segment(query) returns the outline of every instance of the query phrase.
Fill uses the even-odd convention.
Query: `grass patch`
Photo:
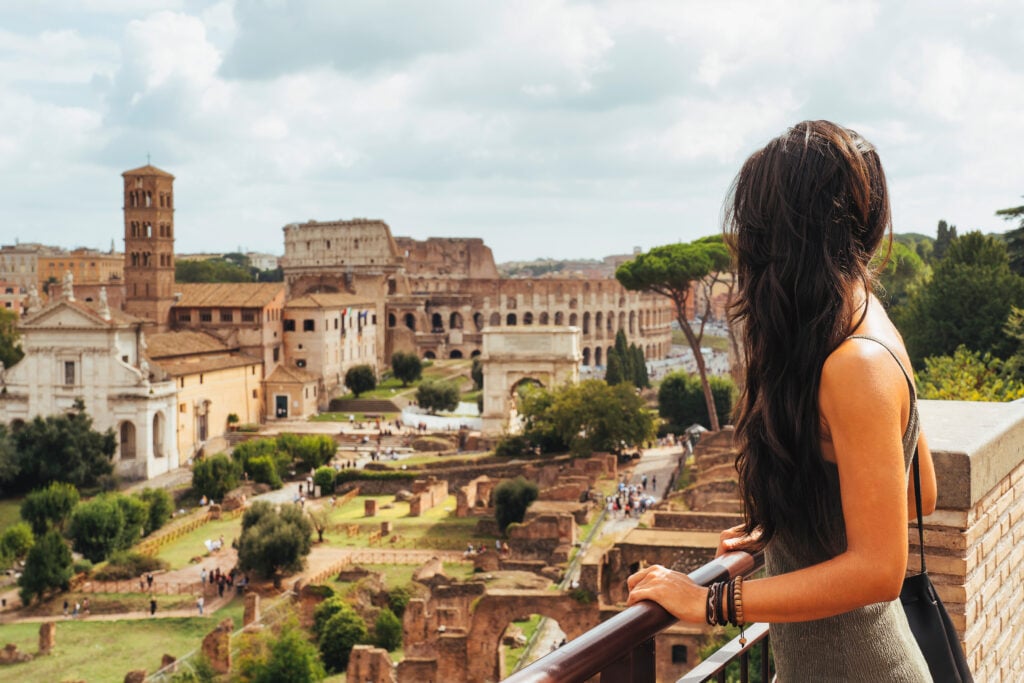
[[[58,620],[55,649],[50,656],[38,658],[30,662],[4,668],[5,680],[48,681],[82,680],[91,681],[121,681],[129,670],[143,668],[151,672],[159,669],[162,655],[166,653],[179,658],[198,648],[204,636],[229,615],[240,628],[244,603],[237,599],[211,616],[201,617],[105,621],[87,620]],[[4,641],[16,644],[21,651],[35,654],[38,644],[39,623],[4,624]],[[98,596],[91,596],[94,605]]]
[[[398,415],[398,413],[370,413],[374,418],[368,418],[366,413],[328,412],[324,412],[309,417],[307,421],[314,422],[334,422],[347,424],[349,421],[349,414],[354,415],[354,422],[375,422],[375,419],[379,417],[384,422],[392,422]]]
[[[241,527],[241,516],[228,520],[218,520],[207,523],[160,548],[157,557],[168,562],[171,570],[181,569],[190,565],[190,560],[194,557],[200,556],[215,564],[217,556],[208,554],[203,541],[217,539],[223,534],[225,544],[230,546],[233,539],[240,535]],[[231,567],[221,567],[226,571]]]
[[[392,495],[378,496],[360,496],[331,511],[325,542],[336,547],[425,548],[464,550],[468,542],[473,541],[475,545],[485,538],[475,532],[477,519],[473,518],[457,518],[454,514],[457,499],[451,494],[442,505],[432,508],[419,517],[409,517],[409,503],[394,500]],[[380,529],[380,521],[393,521],[393,533],[399,537],[395,542],[387,540],[373,544],[369,543],[369,534]],[[364,502],[369,499],[377,500],[377,514],[373,517],[366,517],[364,513]],[[355,536],[347,536],[347,526],[357,523],[361,532]]]
[[[510,676],[515,670],[525,651],[525,643],[523,647],[513,646],[506,646],[505,659],[505,677]],[[533,614],[528,620],[512,622],[513,624],[521,629],[528,643],[530,638],[537,629],[541,619],[541,615]]]

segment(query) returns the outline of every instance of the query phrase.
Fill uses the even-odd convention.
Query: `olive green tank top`
[[[773,624],[769,625],[771,644],[777,671],[777,680],[781,683],[798,683],[825,681],[924,683],[932,680],[927,664],[910,629],[899,599],[892,601],[872,604],[838,615],[813,621]],[[820,559],[806,557],[776,536],[765,549],[766,571],[771,576],[792,572],[817,563]],[[911,377],[894,351],[878,338],[855,334],[847,339],[867,339],[882,345],[895,359],[906,378],[910,393],[910,416],[902,440],[907,474],[918,442],[920,428],[915,389]],[[845,549],[846,542],[837,469],[833,466],[827,468],[829,486],[835,502],[830,513],[835,518],[822,521],[838,533],[841,548]]]

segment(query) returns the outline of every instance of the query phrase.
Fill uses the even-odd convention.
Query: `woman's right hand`
[[[741,524],[725,530],[721,532],[720,538],[715,557],[731,552],[738,551],[746,551],[751,552],[755,551],[759,548],[760,540],[760,531],[758,530],[750,534],[745,533],[745,526]]]

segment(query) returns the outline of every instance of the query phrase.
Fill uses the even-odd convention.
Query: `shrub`
[[[69,535],[73,541],[75,550],[93,562],[100,562],[120,547],[125,527],[124,514],[114,495],[102,494],[91,500],[79,504],[72,515],[69,527]]]
[[[495,446],[495,455],[505,457],[515,457],[529,454],[533,454],[533,448],[529,440],[524,435],[509,435],[501,438]]]
[[[93,570],[94,564],[87,559],[82,559],[74,561],[72,566],[74,574],[84,574],[88,576]]]
[[[315,485],[319,487],[322,495],[328,495],[334,492],[336,471],[330,467],[320,467],[315,472],[313,479]]]
[[[135,552],[119,551],[112,554],[109,558],[107,564],[96,572],[95,579],[102,581],[111,581],[132,579],[146,573],[168,570],[169,566],[167,561]]]
[[[709,423],[707,407],[699,378],[684,372],[675,372],[670,374],[663,380],[658,392],[659,414],[673,426],[671,430],[680,435],[686,428],[695,423],[708,427]],[[734,383],[727,377],[712,376],[708,378],[716,408],[722,424],[728,424],[737,393]]]
[[[0,561],[6,564],[12,561],[24,559],[27,555],[34,543],[34,537],[30,525],[25,522],[19,522],[7,528],[0,537]]]
[[[301,570],[304,558],[311,551],[313,527],[298,506],[287,506],[278,511],[270,504],[264,501],[257,501],[243,514],[242,531],[238,546],[238,567],[244,571],[250,571],[260,578],[273,578],[275,585],[279,585],[280,575],[284,572]]]
[[[398,617],[389,609],[385,608],[380,611],[376,620],[374,629],[376,645],[389,651],[393,651],[401,647],[402,643],[402,624]]]
[[[450,411],[455,409],[458,405],[460,393],[458,389],[454,384],[441,382],[422,382],[417,390],[416,399],[418,404],[429,412],[434,413],[438,411]]]
[[[397,617],[401,618],[411,598],[411,592],[404,586],[399,586],[389,590],[387,594],[388,604],[389,608]]]
[[[326,669],[330,672],[340,672],[346,670],[352,646],[367,641],[367,631],[365,623],[360,615],[353,608],[349,607],[333,615],[324,625],[320,639],[320,646],[321,658]]]
[[[246,463],[245,470],[254,482],[267,484],[273,489],[282,489],[283,483],[272,455],[261,455],[250,458]]]
[[[26,559],[25,570],[18,579],[19,593],[23,603],[27,605],[36,597],[42,598],[48,591],[59,588],[67,591],[72,574],[72,553],[58,532],[51,530],[40,537],[29,551]]]
[[[112,494],[116,503],[121,510],[124,523],[118,538],[116,549],[127,549],[140,540],[149,518],[149,507],[141,498],[117,494]]]
[[[21,518],[30,524],[32,533],[38,536],[43,535],[50,527],[62,532],[69,517],[80,499],[79,493],[76,487],[70,484],[62,482],[53,482],[46,488],[34,490],[27,495],[21,504],[20,511]]]
[[[238,486],[239,478],[241,474],[241,465],[222,453],[201,459],[193,465],[193,478],[192,487],[197,496],[205,496],[212,501],[222,500],[226,493]]]
[[[261,637],[267,640],[258,649],[264,656],[246,657],[242,658],[238,666],[241,679],[250,683],[311,683],[322,680],[325,676],[324,668],[318,657],[316,647],[309,641],[298,627],[294,619],[290,619],[276,632],[268,632]]]
[[[361,393],[362,394],[375,388],[377,382],[375,373],[372,367],[366,364],[350,367],[345,375],[345,384],[357,399]]]
[[[513,480],[504,481],[494,489],[495,517],[502,534],[510,523],[521,523],[529,506],[538,497],[538,488],[536,484],[528,481],[521,476]]]
[[[333,595],[324,600],[314,608],[312,631],[319,641],[322,637],[326,623],[336,614],[346,609],[350,609],[350,606],[341,595]]]
[[[156,489],[146,488],[137,495],[143,501],[148,504],[148,515],[144,529],[144,534],[148,535],[159,529],[169,520],[174,509],[174,503],[169,493],[163,489]]]
[[[311,435],[300,438],[292,454],[304,471],[313,470],[326,464],[332,459],[337,449],[337,445],[331,437],[324,435]]]

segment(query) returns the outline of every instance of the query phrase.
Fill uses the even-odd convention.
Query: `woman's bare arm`
[[[743,582],[744,613],[747,621],[786,622],[824,618],[868,604],[894,599],[899,592],[907,565],[907,491],[902,444],[903,420],[909,400],[905,378],[886,350],[872,343],[846,344],[830,356],[824,368],[819,393],[820,412],[830,432],[838,469],[847,538],[847,550],[834,558],[809,568],[774,577]],[[692,584],[685,576],[659,567],[650,567],[629,578],[629,604],[645,599],[653,599],[681,619],[703,622],[706,590]]]

